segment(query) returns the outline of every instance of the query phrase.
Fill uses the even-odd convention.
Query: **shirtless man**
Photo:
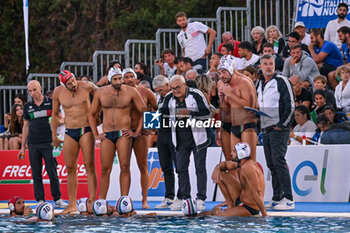
[[[246,107],[257,108],[257,96],[255,87],[252,81],[247,77],[241,74],[236,71],[231,73],[229,72],[229,68],[225,68],[225,62],[220,64],[218,68],[219,74],[226,85],[220,91],[224,96],[225,101],[230,105],[231,113],[231,139],[232,139],[231,150],[233,149],[232,147],[239,142],[247,142],[250,146],[252,151],[251,156],[254,161],[256,161],[256,144],[257,140],[256,129],[256,120],[252,114],[243,108]]]
[[[121,195],[128,195],[130,186],[130,153],[132,140],[131,139],[125,131],[130,129],[131,125],[131,119],[130,114],[132,103],[140,114],[146,109],[146,107],[138,91],[134,88],[122,84],[122,72],[117,68],[112,67],[109,71],[108,75],[108,79],[111,84],[100,88],[96,92],[89,113],[89,122],[95,139],[101,141],[101,170],[100,193],[100,198],[106,199],[109,186],[109,181],[113,163],[115,152],[117,150],[120,166],[120,185]],[[102,108],[103,112],[103,133],[99,135],[97,128],[98,114]]]
[[[62,141],[57,136],[57,130],[59,118],[59,113],[60,105],[62,105],[65,115],[64,121],[66,129],[63,145],[63,153],[67,171],[69,204],[62,213],[67,214],[77,211],[76,206],[76,201],[78,181],[77,174],[77,162],[80,148],[82,150],[85,168],[87,174],[89,195],[91,200],[96,200],[97,182],[97,178],[95,169],[94,146],[94,138],[89,125],[87,112],[89,111],[90,105],[90,94],[94,94],[97,88],[92,82],[77,81],[75,77],[71,72],[64,70],[59,75],[61,85],[54,90],[53,95],[53,99],[52,122],[51,120],[53,146],[59,147]]]
[[[19,215],[24,216],[28,216],[34,213],[30,206],[25,206],[25,204],[23,198],[19,196],[14,196],[10,198],[8,202],[8,206],[10,210],[10,216],[14,216]]]
[[[148,154],[148,134],[142,130],[143,122],[143,117],[142,112],[137,111],[135,104],[133,104],[131,110],[131,130],[127,130],[125,135],[132,138],[132,147],[136,156],[137,162],[141,175],[142,201],[142,208],[146,209],[150,208],[147,202],[148,189],[149,183],[149,176],[147,160]],[[136,74],[131,68],[127,68],[123,70],[123,79],[125,84],[132,87],[135,87],[140,94],[143,100],[147,107],[147,110],[153,110],[157,109],[157,103],[156,98],[153,92],[149,89],[138,86],[136,86]]]
[[[229,82],[233,73],[234,67],[234,60],[233,56],[227,55],[221,58],[218,68],[219,76],[220,74],[220,79],[218,83],[218,89],[219,93],[218,93],[220,101],[220,106],[218,118],[222,123],[222,127],[219,129],[217,129],[216,137],[216,141],[218,145],[222,147],[222,150],[224,154],[226,161],[232,160],[231,150],[232,151],[230,135],[231,133],[231,111],[230,106],[224,97],[225,97],[223,91],[225,87]]]
[[[227,203],[227,210],[222,211],[221,207],[216,207],[211,211],[203,213],[203,215],[208,215],[208,214],[227,217],[232,216],[247,216],[258,215],[260,210],[263,216],[267,216],[267,214],[263,200],[265,187],[264,177],[262,171],[254,160],[250,156],[250,148],[248,144],[244,143],[237,143],[233,152],[234,160],[219,163],[215,168],[212,175],[213,182],[218,183]],[[234,169],[239,169],[239,179],[233,176],[227,171]],[[233,206],[238,196],[243,204],[238,206]]]

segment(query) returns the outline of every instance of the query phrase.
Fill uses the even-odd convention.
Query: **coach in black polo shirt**
[[[64,208],[67,204],[60,199],[61,196],[60,187],[57,171],[57,162],[52,153],[53,149],[51,145],[52,140],[51,133],[51,129],[49,120],[52,110],[52,99],[42,95],[41,90],[41,86],[39,82],[35,80],[29,82],[27,87],[32,99],[24,105],[24,123],[22,133],[22,147],[19,155],[19,159],[23,159],[26,143],[28,138],[29,159],[32,170],[32,175],[34,183],[34,192],[35,198],[38,202],[45,201],[45,196],[42,178],[42,160],[44,157],[45,167],[50,179],[51,193],[55,202],[55,207]]]

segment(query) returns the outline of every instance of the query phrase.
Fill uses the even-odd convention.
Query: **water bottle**
[[[60,146],[56,147],[56,145],[53,149],[53,157],[57,157],[60,156],[61,152],[63,148],[63,141],[62,143],[61,141]],[[59,137],[57,138],[61,140]]]
[[[306,145],[306,135],[303,135],[302,140],[302,145]]]

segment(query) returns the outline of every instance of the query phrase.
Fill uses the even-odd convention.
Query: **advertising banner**
[[[296,16],[297,21],[301,21],[305,23],[306,28],[325,28],[329,21],[337,18],[337,7],[339,3],[344,2],[350,4],[350,0],[298,0]],[[349,21],[350,18],[349,11],[346,17]]]
[[[350,157],[348,153],[350,150],[350,145],[320,145],[316,146],[289,146],[287,152],[286,158],[290,173],[294,200],[298,202],[348,202],[350,190],[350,170],[348,167],[350,163]],[[31,173],[28,156],[23,160],[17,160],[18,151],[0,151],[0,200],[6,200],[15,195],[19,195],[28,200],[34,200],[34,196]],[[149,184],[148,187],[148,200],[160,201],[164,199],[165,187],[163,174],[160,165],[158,153],[156,148],[150,148],[148,155]],[[207,157],[207,201],[212,201],[214,196],[216,201],[223,201],[224,199],[218,187],[215,195],[215,185],[211,179],[211,175],[214,168],[224,157],[219,147],[208,148]],[[131,175],[131,183],[129,195],[133,200],[140,201],[142,198],[142,194],[140,182],[140,174],[134,153],[132,153],[130,169]],[[109,190],[107,196],[107,200],[117,200],[120,196],[119,176],[120,170],[118,160],[116,155],[113,164],[113,168],[111,173]],[[260,145],[257,149],[257,160],[262,166],[265,178],[265,201],[271,200],[272,196],[271,174],[266,165],[263,149]],[[88,197],[88,192],[86,171],[83,162],[82,156],[80,153],[78,163],[78,198],[83,197]],[[58,159],[58,172],[61,185],[62,198],[68,200],[67,185],[67,173],[62,154]],[[196,198],[197,186],[195,169],[193,155],[191,155],[189,169],[189,173],[191,185],[191,194],[192,198]],[[43,163],[43,175],[46,199],[51,200],[52,198],[50,193],[49,178],[44,168]],[[101,166],[100,163],[100,152],[97,148],[95,151],[95,160],[98,182],[100,181]],[[178,180],[175,172],[175,193],[178,188]]]

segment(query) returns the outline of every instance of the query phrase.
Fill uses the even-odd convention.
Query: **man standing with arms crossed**
[[[269,54],[265,54],[260,58],[263,75],[259,82],[257,91],[258,95],[258,102],[260,110],[271,116],[269,117],[261,116],[261,126],[263,133],[263,144],[267,167],[271,170],[273,193],[272,201],[266,205],[266,208],[271,208],[279,210],[287,210],[295,208],[293,200],[289,170],[285,158],[290,132],[290,124],[295,105],[294,100],[294,95],[292,86],[289,80],[285,77],[275,73],[275,66],[273,57]]]
[[[175,17],[177,25],[181,28],[180,32],[177,36],[178,41],[183,50],[183,57],[190,57],[194,63],[193,66],[197,65],[201,65],[203,70],[206,70],[206,57],[211,53],[211,49],[216,35],[216,31],[203,24],[199,22],[188,23],[187,15],[183,12],[178,12]],[[209,34],[209,40],[207,46],[204,38],[204,34]]]
[[[134,104],[137,110],[141,113],[146,109],[146,107],[140,95],[136,89],[123,84],[122,75],[120,69],[112,67],[109,71],[108,75],[108,79],[111,84],[100,88],[96,92],[89,113],[89,123],[95,139],[101,141],[101,171],[100,194],[100,199],[106,199],[109,186],[109,180],[115,154],[115,150],[117,150],[120,166],[120,184],[121,196],[128,195],[130,186],[130,151],[132,141],[130,137],[125,136],[125,130],[130,129],[131,125],[131,119],[130,115],[131,109],[131,105]],[[103,114],[103,133],[99,134],[97,128],[98,114],[102,108]]]
[[[125,136],[132,137],[132,146],[131,146],[134,150],[138,165],[141,175],[142,201],[142,208],[145,209],[151,208],[148,205],[147,200],[149,181],[149,176],[147,160],[148,158],[148,135],[146,132],[142,132],[143,122],[143,113],[138,110],[134,103],[131,108],[130,116],[131,118],[131,128],[125,131]],[[154,94],[150,89],[141,87],[136,85],[136,73],[131,68],[127,68],[123,70],[123,78],[125,85],[127,85],[135,88],[140,94],[144,103],[145,103],[148,110],[153,110],[157,109],[157,103],[156,98]]]
[[[53,149],[51,143],[51,130],[49,121],[49,117],[51,117],[52,109],[52,99],[44,96],[41,92],[42,88],[40,84],[37,80],[32,80],[27,84],[28,91],[32,98],[31,100],[24,105],[24,122],[22,132],[22,147],[19,153],[19,159],[24,159],[27,140],[28,138],[28,144],[29,158],[32,171],[33,183],[35,199],[40,203],[45,202],[45,196],[42,178],[42,158],[45,162],[45,168],[49,176],[50,181],[51,193],[54,199],[56,208],[65,208],[67,205],[61,198],[60,186],[57,171],[57,161],[52,154]]]
[[[89,111],[90,105],[90,95],[94,93],[98,88],[92,82],[77,81],[75,77],[71,72],[64,70],[59,75],[61,85],[54,90],[53,95],[52,129],[52,136],[53,146],[59,147],[62,141],[57,136],[57,131],[60,105],[62,105],[65,115],[64,119],[66,128],[63,146],[63,153],[67,171],[69,203],[68,207],[62,213],[67,214],[77,211],[76,206],[76,199],[78,183],[77,172],[77,162],[80,149],[82,150],[84,160],[84,164],[87,174],[89,195],[92,202],[96,199],[97,179],[95,168],[94,149],[95,141],[89,125],[87,112]]]

